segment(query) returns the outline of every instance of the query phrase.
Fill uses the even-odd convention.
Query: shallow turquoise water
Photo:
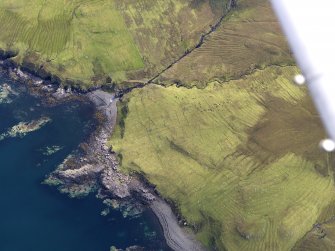
[[[99,213],[106,207],[92,195],[83,199],[70,199],[53,188],[41,184],[45,177],[61,163],[65,157],[73,151],[87,136],[93,128],[92,115],[93,110],[88,104],[70,103],[51,108],[44,107],[39,100],[27,94],[23,89],[21,84],[12,82],[0,74],[0,86],[4,83],[10,83],[13,90],[17,91],[18,95],[11,94],[0,103],[0,134],[22,121],[30,121],[45,116],[51,117],[52,121],[36,131],[30,133],[23,137],[6,138],[0,142],[0,251],[109,251],[110,246],[114,245],[119,248],[124,248],[131,245],[145,246],[147,250],[167,250],[161,229],[157,221],[150,212],[146,212],[143,216],[135,219],[125,218],[117,211],[113,211],[107,216],[103,217]],[[43,154],[48,146],[58,146],[62,149],[51,155]]]

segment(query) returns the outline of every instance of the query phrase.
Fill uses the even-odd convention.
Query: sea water
[[[51,172],[88,137],[94,127],[92,106],[79,101],[66,103],[51,107],[44,106],[40,99],[29,94],[22,83],[12,81],[0,73],[0,136],[0,179],[0,251],[109,251],[111,246],[123,248],[133,245],[143,246],[147,250],[168,250],[159,224],[151,212],[145,212],[142,216],[135,218],[124,218],[120,211],[112,211],[106,216],[101,216],[101,211],[105,209],[103,203],[92,195],[81,199],[71,199],[54,188],[42,184],[43,180]],[[48,118],[47,122],[25,133],[9,133],[15,125],[37,121],[42,118]]]

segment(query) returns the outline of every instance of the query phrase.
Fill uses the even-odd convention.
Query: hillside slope
[[[215,32],[205,39],[203,45],[195,50],[190,55],[168,69],[157,79],[157,83],[164,81],[178,83],[178,85],[204,87],[211,80],[225,81],[231,79],[236,79],[256,69],[261,69],[270,65],[290,65],[294,64],[286,40],[281,31],[280,26],[274,14],[269,2],[265,0],[238,0],[238,6],[225,19]]]
[[[317,142],[325,136],[317,114],[305,89],[292,85],[290,80],[299,71],[295,66],[285,38],[267,0],[239,0],[233,10],[227,13],[227,6],[236,1],[220,0],[1,0],[0,5],[0,59],[9,57],[17,65],[46,79],[84,90],[101,85],[121,89],[117,127],[110,140],[110,145],[119,157],[121,169],[125,172],[139,174],[153,184],[161,195],[175,205],[176,209],[201,241],[210,249],[227,250],[333,250],[335,237],[334,225],[335,205],[333,156],[318,150]]]
[[[335,198],[333,179],[333,168],[328,162],[330,157],[318,149],[317,141],[324,136],[318,117],[304,89],[292,85],[289,78],[297,72],[296,67],[269,67],[244,78],[221,85],[217,82],[211,83],[204,89],[188,89],[172,86],[167,88],[151,85],[144,88],[135,90],[126,96],[120,106],[119,124],[111,140],[112,149],[120,154],[121,165],[125,170],[142,174],[152,183],[163,196],[174,202],[179,211],[200,238],[207,246],[221,250],[290,250],[305,233],[310,230],[322,212]]]
[[[206,37],[202,45],[161,73],[153,82],[167,87],[151,85],[133,91],[123,97],[119,107],[119,123],[110,141],[113,150],[119,154],[121,165],[124,171],[139,173],[155,185],[158,192],[174,204],[201,241],[211,249],[228,250],[315,250],[320,246],[332,251],[335,200],[332,156],[318,150],[317,142],[325,136],[317,114],[305,90],[292,85],[291,80],[298,71],[294,64],[288,47],[268,2],[264,0],[239,0],[238,6],[210,36]]]
[[[139,81],[146,81],[182,55],[187,50],[197,43],[202,34],[210,30],[210,25],[215,24],[226,11],[226,0],[199,1],[175,0],[129,0],[125,1],[117,0],[76,0],[72,1],[54,0],[2,0],[0,4],[0,49],[18,53],[14,60],[20,65],[47,78],[54,77],[53,79],[68,85],[75,85],[84,89],[96,85],[104,84],[112,81],[116,83]]]

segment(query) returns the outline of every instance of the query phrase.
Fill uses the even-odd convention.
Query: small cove
[[[150,211],[137,218],[124,218],[121,212],[112,210],[107,216],[101,216],[100,212],[106,208],[103,203],[92,195],[82,199],[71,199],[60,193],[55,188],[41,184],[46,176],[50,173],[87,138],[94,128],[93,113],[93,107],[88,104],[76,102],[70,102],[51,107],[45,107],[39,99],[28,94],[24,86],[9,79],[0,73],[0,134],[4,134],[11,128],[21,122],[29,122],[37,120],[43,117],[49,117],[50,121],[36,130],[32,131],[21,137],[6,137],[0,141],[0,194],[1,198],[0,207],[0,251],[20,251],[24,250],[45,251],[109,251],[110,247],[124,248],[134,245],[144,246],[146,250],[168,250],[159,223]]]

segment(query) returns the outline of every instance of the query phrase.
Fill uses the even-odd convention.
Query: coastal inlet
[[[65,195],[58,192],[55,188],[41,184],[47,176],[59,166],[68,155],[75,153],[80,143],[85,141],[95,128],[94,109],[90,103],[73,100],[62,103],[47,106],[43,100],[36,96],[30,95],[26,86],[17,81],[13,81],[0,73],[0,175],[1,179],[0,188],[1,203],[0,246],[0,251],[20,251],[24,250],[47,251],[108,251],[115,248],[122,249],[132,246],[140,246],[148,250],[167,250],[161,228],[155,217],[147,210],[136,218],[124,217],[120,211],[108,207],[92,195],[79,199],[72,199]]]

